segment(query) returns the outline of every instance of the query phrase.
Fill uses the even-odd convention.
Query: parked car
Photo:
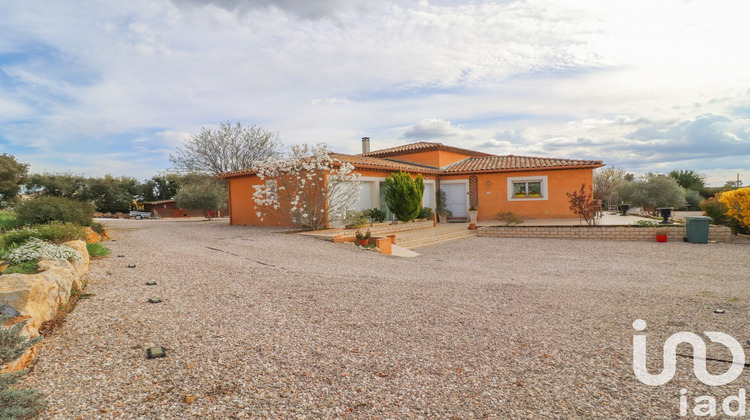
[[[130,211],[129,214],[131,217],[137,219],[135,220],[140,220],[144,218],[150,218],[152,217],[150,212],[138,211]]]

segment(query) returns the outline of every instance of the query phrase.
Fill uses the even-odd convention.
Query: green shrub
[[[25,225],[42,224],[55,221],[65,223],[72,223],[84,226],[89,226],[92,222],[92,218],[95,210],[93,204],[76,201],[61,197],[44,196],[25,201],[18,206],[16,210],[18,221]]]
[[[46,241],[58,244],[69,241],[81,239],[85,238],[85,233],[82,227],[69,223],[51,223],[43,225],[35,225],[6,232],[0,239],[0,243],[4,249],[14,244],[19,245],[27,241],[32,238],[37,238]]]
[[[694,190],[685,190],[685,205],[684,209],[688,210],[692,210],[694,211],[700,209],[700,203],[703,199],[699,192]]]
[[[750,234],[750,229],[742,224],[739,220],[726,213],[729,210],[725,204],[719,201],[714,197],[700,202],[700,207],[706,214],[706,215],[712,219],[712,224],[729,226],[733,234],[741,233],[746,234]],[[717,192],[717,196],[721,194]]]
[[[102,257],[108,255],[110,252],[110,250],[99,242],[95,243],[87,243],[87,249],[90,257],[93,258]]]
[[[359,227],[367,225],[369,222],[368,218],[365,216],[364,212],[359,211],[351,209],[346,211],[346,213],[344,217],[344,221],[345,225],[350,226]]]
[[[452,217],[452,211],[447,209],[447,196],[445,191],[439,188],[436,192],[436,207],[435,212],[440,216],[444,215],[446,217]]]
[[[512,226],[517,225],[523,223],[523,220],[516,215],[510,211],[500,212],[496,214],[496,218],[503,223],[504,226]]]
[[[0,419],[25,419],[32,418],[39,414],[46,406],[43,395],[37,390],[19,390],[11,388],[25,372],[0,374]],[[29,348],[41,341],[42,337],[37,337],[32,340],[20,335],[27,321],[17,323],[10,328],[0,327],[0,365],[11,362],[19,358]],[[4,325],[9,318],[0,314],[0,325]]]
[[[100,235],[102,235],[104,233],[105,229],[104,225],[102,223],[96,222],[92,222],[90,226],[93,231]]]
[[[390,210],[399,221],[411,221],[419,215],[421,208],[421,204],[424,191],[424,184],[421,174],[412,179],[410,174],[402,171],[399,171],[386,178],[384,192],[386,204]]]
[[[422,219],[432,218],[433,212],[432,208],[426,207],[422,207],[417,217],[417,218]]]
[[[15,229],[21,226],[21,224],[18,220],[15,212],[5,210],[7,211],[0,211],[0,230],[10,230]]]
[[[37,273],[38,269],[38,260],[32,260],[30,261],[26,261],[15,264],[11,264],[2,274],[32,274]]]
[[[371,208],[373,209],[364,210],[364,214],[371,222],[376,223],[380,223],[384,221],[386,217],[386,213],[383,211],[377,208]]]

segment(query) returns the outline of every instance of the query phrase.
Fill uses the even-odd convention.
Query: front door
[[[465,182],[457,183],[448,183],[442,182],[440,188],[446,193],[447,209],[452,212],[452,217],[463,218],[467,217],[467,191]]]

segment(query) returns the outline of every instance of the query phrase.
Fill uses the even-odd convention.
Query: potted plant
[[[447,209],[447,197],[445,191],[439,189],[436,193],[436,212],[440,223],[447,223],[447,218],[452,216],[452,211]]]
[[[468,211],[470,222],[476,224],[477,221],[478,211],[474,206],[471,206]]]
[[[362,232],[358,230],[355,235],[359,245],[362,246],[366,246],[368,245],[371,234],[371,233],[369,229],[364,233],[362,233]]]
[[[657,242],[667,242],[668,237],[667,233],[667,229],[663,228],[661,228],[656,230],[656,238]]]

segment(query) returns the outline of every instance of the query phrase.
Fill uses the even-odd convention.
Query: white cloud
[[[671,146],[682,132],[675,128],[682,120],[697,123],[702,114],[732,119],[729,128],[714,120],[711,134],[723,133],[722,144],[743,144],[746,138],[745,116],[732,114],[750,109],[750,55],[738,53],[736,46],[750,41],[744,22],[750,3],[719,4],[706,0],[684,2],[676,0],[619,2],[534,0],[509,2],[347,1],[138,0],[115,3],[63,0],[26,3],[0,3],[0,90],[1,138],[6,149],[25,146],[40,154],[74,148],[84,142],[109,145],[129,159],[130,148],[121,146],[133,142],[157,164],[188,135],[223,121],[254,123],[280,132],[286,143],[326,141],[341,152],[357,152],[359,136],[370,135],[375,149],[421,138],[499,153],[564,155],[624,162],[668,163],[669,153],[653,153],[654,148]],[[713,146],[710,136],[694,134],[690,147],[713,157],[728,149]],[[662,138],[632,138],[631,134],[650,130],[661,130]],[[683,151],[676,158],[689,158],[699,153]],[[731,168],[748,166],[716,161]]]

